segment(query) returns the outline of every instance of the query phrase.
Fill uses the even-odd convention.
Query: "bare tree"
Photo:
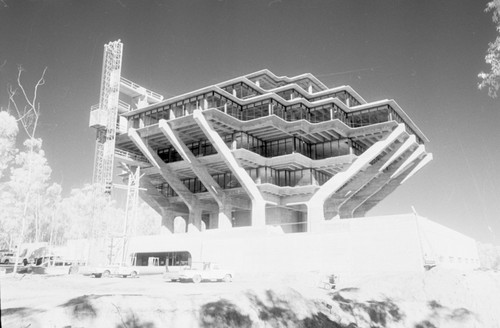
[[[38,88],[45,84],[45,74],[47,70],[47,67],[45,67],[41,76],[37,83],[35,84],[32,95],[29,95],[21,82],[21,77],[24,70],[21,65],[18,67],[17,86],[15,89],[11,84],[8,89],[9,99],[9,110],[12,106],[17,113],[18,119],[27,135],[29,141],[29,154],[30,152],[28,167],[28,182],[30,179],[33,171],[33,167],[32,163],[34,148],[38,142],[35,137],[38,125],[38,121],[40,116],[40,104],[38,101]],[[20,245],[24,242],[24,238],[26,227],[28,204],[32,195],[31,185],[28,185],[28,189],[24,196],[22,220],[17,250],[16,251],[16,258],[14,268],[14,273],[17,273],[20,251]],[[18,105],[19,100],[23,105]],[[21,91],[19,95],[19,90]]]

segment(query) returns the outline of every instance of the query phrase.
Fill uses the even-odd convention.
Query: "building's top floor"
[[[172,115],[155,115],[164,118],[171,119],[190,114],[195,108],[216,108],[230,105],[240,111],[250,108],[261,106],[265,103],[272,103],[282,108],[286,111],[297,111],[297,107],[308,115],[293,115],[285,119],[290,121],[303,119],[314,116],[313,112],[324,111],[327,106],[332,107],[334,112],[341,112],[342,115],[334,115],[350,127],[357,127],[379,123],[379,119],[373,121],[369,117],[383,117],[405,123],[411,133],[416,135],[420,143],[428,142],[427,138],[411,119],[394,100],[388,99],[372,102],[368,102],[364,99],[350,86],[341,86],[330,89],[310,73],[306,73],[294,77],[278,76],[266,69],[259,71],[170,98],[147,106],[131,110],[120,115],[130,118],[158,111],[172,111]],[[243,120],[258,118],[248,115]],[[395,114],[385,115],[387,111]],[[309,120],[313,123],[321,122]],[[335,118],[330,114],[330,119]],[[153,125],[156,120],[151,120]]]

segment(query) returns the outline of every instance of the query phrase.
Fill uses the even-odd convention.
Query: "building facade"
[[[218,261],[243,272],[310,271],[332,271],[346,274],[421,270],[436,265],[454,268],[469,269],[478,267],[477,248],[473,239],[414,214],[365,218],[366,213],[433,159],[424,147],[428,139],[395,101],[386,99],[368,102],[349,86],[328,87],[310,73],[293,77],[277,76],[266,69],[167,99],[121,76],[122,43],[115,41],[105,46],[100,103],[91,107],[90,126],[97,129],[94,181],[110,191],[110,167],[123,169],[123,178],[129,182],[127,207],[138,195],[162,216],[162,233],[155,236],[124,238],[121,254],[140,266],[146,266],[155,258],[160,265],[182,266],[192,261]]]
[[[183,232],[184,228],[175,229],[175,218],[184,218],[187,231],[248,226],[278,225],[286,232],[303,232],[315,230],[321,222],[335,218],[361,217],[433,158],[425,149],[426,137],[393,99],[368,102],[349,86],[329,88],[311,74],[303,74],[292,78],[276,76],[267,69],[253,73],[168,99],[150,103],[144,93],[124,111],[119,112],[117,129],[115,159],[130,170],[140,167],[143,175],[141,179],[141,197],[162,215],[164,228],[171,232]]]

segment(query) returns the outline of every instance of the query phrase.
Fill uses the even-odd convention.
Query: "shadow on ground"
[[[465,308],[458,308],[452,309],[442,305],[438,302],[434,300],[427,303],[430,312],[426,319],[423,320],[415,325],[414,328],[436,328],[440,326],[444,322],[459,324],[460,323],[462,324],[469,323],[474,326],[474,321],[478,322],[475,314],[471,311]]]
[[[289,295],[280,295],[271,290],[267,290],[262,297],[249,291],[245,294],[250,304],[249,310],[254,313],[246,313],[235,304],[228,300],[223,299],[203,305],[200,310],[200,318],[199,325],[204,328],[227,327],[251,327],[255,326],[276,327],[292,327],[313,328],[317,327],[334,328],[343,328],[345,327],[333,321],[326,315],[320,312],[315,313],[307,317],[299,318],[293,309],[292,300]]]
[[[359,301],[347,298],[341,293],[346,292],[357,292],[357,288],[346,288],[332,294],[332,301],[344,312],[351,315],[355,325],[372,327],[374,323],[378,327],[386,327],[390,324],[394,323],[398,323],[405,319],[405,315],[394,301],[387,297],[380,300]]]
[[[7,316],[14,316],[14,315],[18,316],[22,316],[22,317],[31,315],[43,312],[42,310],[25,307],[19,307],[17,308],[12,308],[4,309],[0,312],[2,317]]]

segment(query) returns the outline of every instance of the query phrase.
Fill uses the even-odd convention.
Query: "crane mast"
[[[116,132],[118,113],[121,71],[123,44],[118,40],[105,45],[104,50],[102,74],[99,103],[96,114],[99,123],[97,127],[95,153],[93,179],[93,184],[97,184],[105,192],[110,194],[112,186],[115,145]]]
[[[127,132],[127,120],[121,114],[162,101],[164,97],[157,93],[149,90],[121,76],[123,44],[118,40],[104,45],[104,51],[99,103],[91,106],[89,126],[96,129],[95,157],[94,159],[93,182],[99,192],[111,193],[113,186],[113,175],[115,158],[123,164],[132,168],[149,163],[142,155],[128,152],[120,149],[115,149],[116,135]],[[128,103],[120,99],[120,93],[125,95],[130,99]]]

